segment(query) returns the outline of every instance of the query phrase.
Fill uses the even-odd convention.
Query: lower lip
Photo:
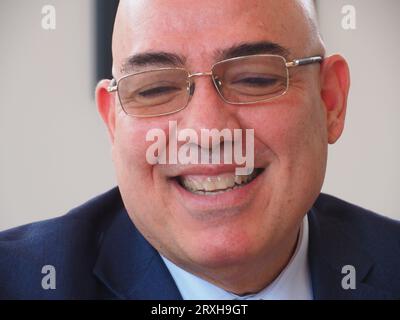
[[[177,193],[178,200],[180,200],[184,207],[191,211],[209,211],[222,210],[237,209],[246,205],[254,196],[263,178],[266,173],[267,169],[264,169],[260,174],[249,183],[241,187],[225,192],[215,194],[203,195],[193,193],[188,191],[179,184],[175,179],[171,179],[170,181],[174,189]]]

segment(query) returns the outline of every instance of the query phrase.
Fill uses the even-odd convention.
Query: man
[[[115,25],[113,41],[113,80],[100,81],[96,93],[98,108],[109,132],[117,177],[118,187],[59,218],[7,231],[0,235],[0,298],[46,298],[197,299],[394,299],[400,297],[400,227],[398,223],[332,197],[320,193],[325,173],[328,145],[336,142],[343,130],[350,79],[346,61],[339,55],[325,57],[324,45],[319,34],[312,2],[296,0],[162,1],[125,1],[120,3]],[[200,136],[202,130],[254,130],[253,144],[254,164],[248,175],[236,175],[237,163],[201,164],[174,162],[170,155],[165,163],[149,160],[149,149],[155,140],[149,139],[149,132],[166,132],[165,145],[155,153],[159,160],[183,129],[191,129]],[[230,140],[224,136],[221,140],[199,140],[189,146],[203,152]],[[177,124],[177,132],[168,131],[171,123]],[[184,146],[183,141],[178,140],[176,147]]]

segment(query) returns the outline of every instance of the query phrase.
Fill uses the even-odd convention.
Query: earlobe
[[[110,137],[112,143],[114,142],[115,122],[115,105],[113,93],[109,93],[107,89],[111,80],[101,80],[98,84],[96,88],[96,101],[98,110],[103,120],[107,127]]]
[[[328,142],[332,144],[336,142],[342,134],[344,127],[347,104],[347,100],[350,84],[350,79],[348,66],[344,58],[338,55],[334,55],[325,59],[321,68],[321,98],[326,110]]]

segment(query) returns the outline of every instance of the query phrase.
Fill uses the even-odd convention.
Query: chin
[[[248,261],[253,256],[258,256],[262,250],[263,246],[259,243],[257,243],[257,238],[246,232],[243,230],[221,230],[217,233],[209,232],[205,232],[189,239],[187,242],[183,244],[189,258],[197,264],[204,267],[211,268],[222,268],[224,267],[238,265]]]

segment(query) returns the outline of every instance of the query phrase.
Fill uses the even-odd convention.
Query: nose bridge
[[[214,80],[213,77],[213,71],[210,71],[206,72],[197,72],[189,74],[190,96],[190,100],[193,96],[195,91],[196,85],[194,79],[194,78],[199,77],[211,77],[211,82],[212,80],[214,91],[215,89],[217,93],[219,97],[220,96],[220,92],[219,91],[215,86]]]
[[[214,72],[210,71],[208,72],[198,72],[190,74],[189,77],[192,88],[191,95],[188,108],[182,111],[181,126],[187,128],[193,129],[201,135],[201,129],[215,129],[219,130],[226,129],[231,130],[240,128],[240,122],[237,118],[235,113],[228,107],[216,89],[213,79],[210,83],[203,82],[201,86],[196,88],[194,77],[212,77]],[[195,88],[199,89],[195,95]],[[208,90],[214,90],[214,93],[209,92]],[[200,142],[201,146],[204,142]]]

